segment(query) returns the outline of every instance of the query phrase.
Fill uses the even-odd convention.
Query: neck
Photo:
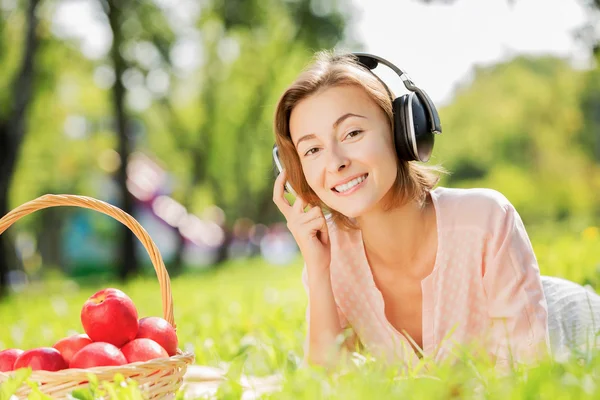
[[[428,201],[422,206],[414,202],[409,202],[401,207],[385,211],[381,209],[374,210],[356,219],[361,230],[366,254],[371,266],[376,265],[380,268],[399,270],[409,273],[413,272],[420,275],[420,271],[415,271],[421,263],[417,262],[423,257],[423,251],[427,248],[426,244],[431,243],[430,234],[435,227],[435,218],[432,206],[428,196]]]

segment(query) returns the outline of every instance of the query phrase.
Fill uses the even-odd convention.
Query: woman
[[[306,360],[321,365],[335,363],[339,355],[335,342],[347,327],[351,327],[355,335],[350,347],[358,342],[376,357],[389,362],[414,363],[424,355],[440,361],[448,357],[456,343],[485,351],[497,365],[510,366],[514,362],[532,362],[565,345],[576,336],[561,328],[563,321],[558,317],[567,309],[579,312],[588,292],[578,285],[563,280],[542,278],[531,244],[518,212],[501,193],[488,189],[453,189],[436,187],[441,169],[398,158],[392,133],[394,121],[391,91],[353,55],[336,56],[323,51],[284,93],[278,103],[275,118],[275,137],[285,168],[274,184],[274,201],[283,214],[304,258],[303,281],[308,294]],[[286,179],[298,194],[293,206],[283,197]],[[597,295],[590,295],[599,322],[600,301]],[[576,323],[589,322],[589,312]],[[330,212],[326,218],[322,209]]]

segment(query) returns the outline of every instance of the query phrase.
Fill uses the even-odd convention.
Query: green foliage
[[[20,12],[14,11],[6,14],[0,12],[0,25],[1,29],[0,42],[0,64],[2,67],[2,73],[0,73],[0,119],[5,118],[11,106],[11,97],[12,89],[11,84],[17,69],[17,65],[21,58],[24,46],[20,45],[15,45],[15,38],[19,38],[24,41],[25,21],[25,15]]]
[[[348,2],[272,1],[228,2],[217,0],[205,3],[186,28],[174,26],[169,7],[158,8],[154,3],[123,2],[122,6],[128,22],[123,28],[125,42],[122,51],[130,67],[127,72],[129,96],[140,88],[150,97],[146,108],[129,108],[137,150],[155,157],[174,178],[173,197],[193,212],[201,213],[206,206],[216,204],[225,210],[230,223],[242,215],[264,223],[282,218],[270,200],[273,180],[270,151],[273,140],[272,115],[279,95],[310,59],[312,51],[345,43],[343,34],[353,17]],[[576,220],[592,224],[600,214],[600,199],[595,194],[600,189],[598,99],[598,68],[587,71],[573,69],[566,61],[549,57],[520,57],[501,64],[477,69],[473,77],[458,88],[454,101],[440,111],[445,134],[439,137],[432,162],[440,162],[452,173],[441,183],[458,187],[484,186],[500,190],[513,202],[527,223]],[[53,7],[45,7],[43,12],[36,93],[28,124],[29,128],[13,181],[10,200],[13,207],[47,192],[84,194],[105,199],[106,185],[116,167],[114,150],[117,144],[112,125],[112,106],[109,88],[100,84],[99,77],[112,71],[105,59],[90,60],[81,53],[76,42],[54,36],[50,28]],[[7,51],[0,54],[0,105],[9,105],[8,89],[21,47],[9,45],[23,33],[23,15],[20,9],[2,15],[2,42]],[[193,39],[198,42],[201,64],[184,74],[173,63],[172,52],[179,41]],[[157,93],[147,83],[157,74],[168,78],[167,91]],[[83,131],[72,130],[83,124]],[[17,229],[32,229],[29,224]]]
[[[351,18],[346,1],[323,2],[317,6],[311,0],[285,1],[278,0],[229,2],[213,0],[198,6],[188,5],[191,18],[172,18],[180,12],[173,5],[150,2],[117,2],[126,23],[122,25],[123,45],[120,50],[128,65],[123,80],[127,90],[127,110],[135,131],[132,135],[137,150],[156,157],[174,178],[173,196],[193,212],[200,212],[208,205],[216,204],[224,208],[231,222],[241,216],[264,221],[276,219],[278,215],[271,205],[272,173],[270,150],[272,143],[272,112],[280,91],[295,76],[315,48],[332,47],[344,40],[347,22]],[[56,4],[49,2],[40,10],[42,40],[36,66],[36,92],[28,123],[28,130],[10,192],[10,203],[15,206],[47,192],[84,194],[106,199],[106,186],[120,161],[114,161],[117,142],[114,133],[110,87],[102,78],[114,73],[107,56],[89,60],[79,49],[78,41],[55,35],[51,28]],[[0,90],[0,105],[9,105],[8,91],[19,56],[20,46],[8,46],[24,32],[22,10],[18,7],[12,12],[1,15],[3,29],[0,38],[9,51],[0,53]],[[181,71],[172,58],[177,46],[184,41],[197,43],[201,63],[193,70]],[[157,77],[168,80],[165,89],[159,92],[148,82]],[[100,2],[97,6],[98,22],[108,27]]]
[[[74,390],[71,394],[73,399],[82,400],[110,399],[113,400],[142,400],[144,397],[138,385],[134,380],[126,379],[120,374],[116,374],[112,381],[99,381],[97,376],[88,373],[89,383],[87,388]],[[13,377],[0,386],[0,400],[10,400],[11,396],[15,394],[20,386],[26,384],[31,388],[31,392],[27,397],[28,400],[51,400],[51,397],[44,394],[39,388],[38,384],[29,379],[32,370],[28,368],[17,371]],[[177,399],[181,399],[181,394],[177,392]]]
[[[116,374],[112,382],[104,381],[100,382],[95,375],[89,374],[90,383],[87,388],[73,391],[72,395],[75,399],[84,400],[91,400],[103,398],[119,400],[142,400],[143,396],[138,385],[134,380],[126,379],[120,374]]]
[[[581,98],[581,109],[585,116],[584,123],[579,133],[578,140],[582,143],[588,157],[600,163],[600,51],[595,56],[596,68],[586,72],[584,76],[585,84]]]
[[[272,117],[274,106],[283,87],[293,79],[310,55],[309,49],[334,46],[341,40],[348,17],[334,7],[319,14],[310,6],[315,3],[307,0],[288,2],[274,1],[210,2],[203,10],[198,21],[205,62],[195,73],[182,80],[173,75],[173,89],[166,100],[152,107],[155,112],[146,115],[149,132],[149,148],[174,167],[182,185],[176,188],[175,198],[191,209],[200,209],[214,203],[223,208],[232,221],[242,216],[267,222],[277,217],[270,200],[272,189],[272,166],[269,152],[273,142]],[[189,88],[192,81],[199,88],[190,94]],[[188,93],[188,101],[180,101],[181,93]]]
[[[23,385],[31,374],[31,369],[22,369],[18,371],[10,378],[0,386],[0,400],[10,400],[11,396]]]
[[[586,115],[580,107],[582,92],[587,86],[586,72],[573,70],[566,61],[548,57],[536,58],[519,57],[509,62],[477,70],[471,82],[458,89],[454,101],[440,111],[445,133],[438,139],[435,161],[442,163],[452,174],[444,179],[444,184],[460,187],[490,187],[501,191],[514,203],[526,222],[539,224],[548,221],[583,219],[590,223],[599,217],[600,199],[596,194],[600,188],[600,167],[590,154],[590,138],[595,136],[588,128],[582,136],[583,127],[591,122],[592,114]]]

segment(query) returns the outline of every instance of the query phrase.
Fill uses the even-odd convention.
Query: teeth
[[[342,193],[346,191],[347,191],[360,183],[366,179],[366,175],[365,175],[358,178],[356,178],[351,181],[344,184],[333,187],[339,192]]]

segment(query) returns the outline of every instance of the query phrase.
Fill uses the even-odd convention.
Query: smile
[[[340,185],[335,186],[332,190],[340,194],[345,195],[352,193],[362,187],[368,176],[368,174],[365,174],[350,181]]]

